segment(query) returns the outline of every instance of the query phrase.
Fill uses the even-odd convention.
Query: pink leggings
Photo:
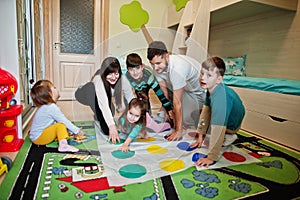
[[[69,136],[69,134],[66,127],[63,123],[56,123],[52,125],[44,129],[44,130],[42,133],[39,137],[39,138],[32,142],[35,144],[40,145],[45,145],[50,143],[56,139],[59,141],[60,141],[63,139],[67,139]]]

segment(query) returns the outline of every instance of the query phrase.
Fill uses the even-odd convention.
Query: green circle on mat
[[[116,150],[112,152],[112,154],[115,158],[122,159],[130,158],[134,156],[135,154],[135,152],[133,151],[123,152],[120,150]]]
[[[146,168],[138,164],[128,164],[130,165],[126,165],[121,168],[120,167],[119,174],[122,176],[126,178],[137,178],[141,177],[146,174]]]

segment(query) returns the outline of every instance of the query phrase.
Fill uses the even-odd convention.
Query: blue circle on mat
[[[190,143],[186,142],[181,142],[177,144],[177,146],[180,150],[191,151],[197,148],[197,147],[192,148],[190,147]]]
[[[198,159],[202,158],[206,158],[207,156],[207,155],[200,153],[194,153],[192,157],[192,161],[194,162],[198,161]]]

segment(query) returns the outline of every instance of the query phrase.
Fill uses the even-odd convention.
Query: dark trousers
[[[93,105],[91,105],[91,109],[92,109],[95,115],[95,120],[98,120],[100,124],[100,126],[103,132],[103,134],[108,135],[109,135],[109,129],[107,124],[103,116],[103,114],[99,107],[98,103],[97,96],[95,96],[95,104]]]

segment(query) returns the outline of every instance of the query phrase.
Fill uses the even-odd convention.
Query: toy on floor
[[[6,71],[0,68],[0,134],[0,152],[9,152],[18,151],[23,143],[24,140],[22,138],[18,138],[18,122],[17,117],[22,111],[22,105],[17,105],[17,101],[14,99],[14,95],[15,95],[18,88],[17,80],[15,79],[13,75]]]
[[[8,172],[11,168],[12,164],[12,160],[8,157],[4,156],[5,157],[1,157],[0,162],[0,174],[1,176],[4,172],[8,173]]]

